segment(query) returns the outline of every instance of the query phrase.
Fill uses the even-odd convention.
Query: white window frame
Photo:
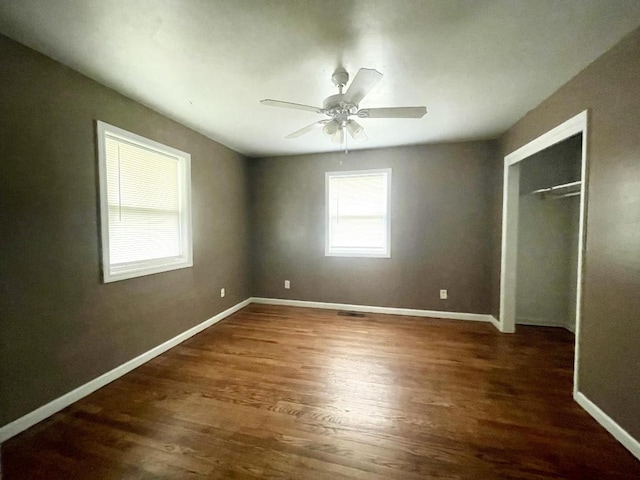
[[[96,125],[98,148],[100,198],[102,265],[103,282],[106,283],[164,272],[193,266],[191,195],[190,154],[97,120]],[[110,261],[109,235],[109,220],[105,139],[107,135],[174,158],[178,159],[179,171],[180,231],[181,231],[180,246],[181,254],[175,257],[152,259],[112,265]]]
[[[376,169],[349,171],[325,172],[325,256],[346,257],[391,258],[391,190],[392,168],[385,169]],[[341,248],[332,247],[330,243],[331,236],[330,201],[330,182],[331,178],[354,177],[385,174],[386,178],[386,199],[385,232],[386,238],[384,251],[378,252],[372,252],[369,250],[360,250],[357,248]]]

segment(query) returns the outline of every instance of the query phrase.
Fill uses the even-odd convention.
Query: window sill
[[[165,272],[185,268],[193,267],[193,261],[186,259],[175,259],[175,261],[168,262],[160,264],[146,265],[129,265],[118,267],[111,267],[111,269],[105,271],[103,277],[103,282],[107,283],[139,277]]]

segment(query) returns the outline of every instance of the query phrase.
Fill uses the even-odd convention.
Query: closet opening
[[[516,288],[515,324],[561,327],[575,333],[577,289],[578,248],[581,183],[581,159],[582,133],[579,133],[524,159],[520,164]]]
[[[518,324],[561,327],[575,333],[574,394],[578,386],[578,375],[583,262],[584,255],[587,183],[587,112],[584,111],[505,157],[504,175],[500,308],[499,329],[506,333],[514,332]]]

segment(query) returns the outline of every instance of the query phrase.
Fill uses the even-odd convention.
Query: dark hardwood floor
[[[336,311],[252,305],[3,444],[4,479],[114,479],[271,478],[294,479],[640,479],[640,463],[572,400],[573,335],[559,328],[520,327],[515,335],[501,335],[490,324],[367,314],[363,318],[339,316]]]

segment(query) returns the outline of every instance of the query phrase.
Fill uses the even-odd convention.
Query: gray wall
[[[477,313],[489,313],[491,306],[491,212],[490,207],[494,189],[494,169],[497,145],[491,142],[471,142],[374,150],[263,159],[251,163],[253,246],[253,296]],[[324,256],[324,174],[328,171],[368,169],[392,167],[391,259],[328,257]],[[439,289],[449,289],[449,300],[439,300]],[[286,279],[291,280],[291,290],[285,290],[282,283]]]
[[[579,369],[579,390],[636,439],[640,438],[640,336],[640,127],[640,30],[637,29],[510,128],[502,138],[505,154],[511,152],[584,110],[589,108],[589,127],[587,141],[589,168],[584,284],[583,315],[581,326],[581,361]]]
[[[0,178],[0,427],[249,297],[247,165],[244,157],[152,111],[43,56],[0,36],[0,157],[3,163]],[[185,151],[192,154],[192,179],[194,246],[194,267],[103,285],[99,275],[99,242],[94,121],[98,119]],[[226,287],[227,297],[220,299],[219,288]]]

